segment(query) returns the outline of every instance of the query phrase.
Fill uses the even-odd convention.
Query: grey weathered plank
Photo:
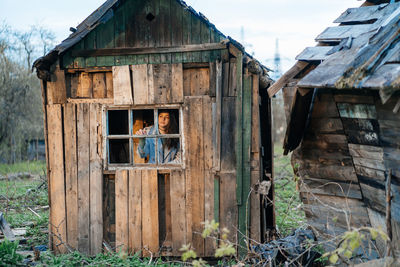
[[[335,23],[346,23],[363,22],[367,22],[380,19],[392,13],[395,9],[399,7],[399,3],[395,3],[390,5],[386,4],[367,6],[356,8],[351,8],[347,9],[344,13],[333,22]]]
[[[325,60],[329,55],[326,54],[333,48],[330,46],[317,46],[315,47],[308,47],[303,50],[296,58],[296,60],[309,61],[314,61]]]
[[[322,33],[317,36],[315,40],[318,42],[339,42],[343,39],[351,36],[351,37],[355,38],[363,34],[364,33],[371,31],[378,28],[378,25],[374,24],[363,24],[359,25],[346,25],[333,27],[329,27],[322,32]]]

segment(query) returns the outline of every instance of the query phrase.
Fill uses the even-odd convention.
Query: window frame
[[[103,169],[106,171],[110,171],[136,169],[147,169],[170,170],[174,169],[179,170],[185,169],[185,155],[184,140],[183,109],[182,105],[165,104],[167,105],[143,105],[139,106],[129,105],[118,106],[112,105],[103,106],[102,116],[103,118],[103,141]],[[181,163],[158,163],[158,153],[155,153],[156,164],[148,163],[134,163],[134,153],[137,157],[137,151],[134,151],[133,142],[133,138],[179,138],[180,141]],[[178,110],[179,133],[175,134],[141,135],[133,135],[133,112],[136,110],[153,110],[154,120],[154,125],[158,125],[158,109],[169,109]],[[128,110],[128,134],[122,135],[111,135],[111,138],[109,134],[108,115],[109,110]],[[129,163],[110,163],[109,148],[109,139],[128,139],[129,141]],[[155,150],[157,151],[158,142],[156,142]]]

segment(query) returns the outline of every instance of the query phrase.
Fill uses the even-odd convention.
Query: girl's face
[[[158,122],[159,128],[164,129],[166,129],[169,125],[170,121],[170,117],[169,113],[165,112],[161,112],[163,113],[159,113],[158,118]]]

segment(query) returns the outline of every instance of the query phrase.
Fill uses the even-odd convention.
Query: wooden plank
[[[129,252],[133,254],[139,253],[141,256],[142,244],[142,171],[137,169],[135,170],[129,170],[129,182],[128,189],[129,193],[128,200],[129,210],[128,212],[129,216],[128,220],[129,226]]]
[[[78,246],[78,250],[83,253],[88,254],[90,253],[90,234],[89,230],[90,226],[90,176],[90,163],[89,152],[90,143],[89,134],[90,130],[89,125],[90,121],[89,114],[89,104],[77,104],[77,129],[78,173]]]
[[[77,97],[84,98],[91,98],[92,96],[93,87],[92,80],[92,75],[88,74],[90,73],[82,72],[79,76],[78,86],[76,94]]]
[[[332,134],[339,133],[343,133],[343,126],[341,120],[338,118],[312,118],[309,126],[312,131],[320,133],[324,133],[328,134],[328,133]]]
[[[230,71],[229,66],[230,68],[230,63],[228,62],[224,62],[226,63],[222,63],[222,81],[223,79],[222,86],[222,96],[227,97],[225,96],[229,96],[229,90],[230,74],[229,76]]]
[[[177,63],[179,64],[172,64],[172,76],[171,99],[171,103],[183,103],[183,76],[183,72],[182,63]]]
[[[179,255],[180,251],[178,250],[185,244],[187,244],[186,233],[186,196],[185,179],[184,172],[180,170],[171,170],[170,179],[170,187],[171,209],[172,238],[172,246],[174,255]]]
[[[385,165],[383,161],[379,160],[364,158],[353,157],[354,164],[359,166],[363,166],[369,168],[384,171],[386,171]]]
[[[114,93],[113,90],[113,76],[112,72],[106,72],[105,77],[106,75],[106,91],[107,89],[106,96],[108,98],[113,98]]]
[[[341,103],[337,103],[337,106],[341,117],[347,118],[368,119],[376,119],[377,117],[376,108],[375,110],[375,105],[363,104],[357,104]]]
[[[212,102],[211,97],[203,97],[203,105],[202,109],[203,115],[202,114],[203,120],[203,145],[204,167],[204,198],[202,198],[204,201],[204,220],[211,222],[214,218],[214,177],[212,169],[213,167],[213,146],[212,141],[213,131],[213,127],[210,127],[210,123],[212,120],[212,113],[210,112],[212,108]],[[205,241],[205,246],[204,250],[205,256],[213,257],[216,247],[216,240],[213,238],[207,238]]]
[[[340,90],[339,93],[335,93],[334,98],[335,102],[340,103],[345,103],[364,104],[374,104],[374,97],[370,95],[364,95],[344,94],[340,94]]]
[[[269,88],[268,89],[268,93],[269,97],[270,97],[274,96],[277,92],[294,77],[309,65],[309,63],[301,61],[297,61],[295,65],[284,74],[283,74],[281,78],[277,81]]]
[[[143,256],[157,255],[160,248],[159,245],[159,219],[158,215],[159,211],[158,206],[158,181],[157,170],[142,170],[142,236]]]
[[[61,243],[67,241],[65,199],[65,188],[64,165],[63,167],[64,158],[63,154],[64,150],[63,146],[62,113],[61,105],[57,104],[53,105],[47,105],[48,138],[49,167],[50,171],[49,170],[50,178],[49,176],[51,198],[50,205],[50,225],[52,234],[56,235],[53,239],[53,248],[55,252],[65,253],[68,249]]]
[[[371,31],[378,28],[380,26],[373,24],[361,24],[359,25],[344,25],[333,27],[329,27],[326,29],[320,34],[315,38],[315,41],[320,42],[339,42],[343,39],[351,36],[352,38],[356,38],[363,34]]]
[[[150,47],[137,47],[115,48],[103,48],[74,51],[72,53],[73,56],[91,57],[98,56],[111,56],[134,55],[144,55],[155,54],[176,53],[189,52],[196,53],[200,53],[201,51],[222,50],[227,48],[227,43],[216,43],[190,44],[180,46],[162,47],[156,47],[158,48]],[[192,62],[201,62],[199,57],[198,60]]]
[[[130,192],[129,194],[128,170],[117,170],[115,176],[115,203],[116,239],[116,251],[128,251],[129,239],[129,203],[128,203]]]
[[[64,70],[60,70],[58,66],[51,76],[51,81],[47,82],[47,96],[48,104],[62,104],[66,102],[66,86],[65,75]]]
[[[101,106],[98,104],[91,104],[89,112],[89,142],[90,148],[89,152],[90,168],[90,186],[89,191],[90,195],[89,199],[90,203],[90,254],[95,255],[102,252],[103,234],[103,216],[102,212],[103,190],[102,157],[101,151],[98,150],[98,144],[99,140],[102,141],[101,134],[102,125],[101,122]]]
[[[128,64],[124,66],[113,66],[113,86],[114,100],[114,104],[125,105],[133,104],[132,93],[130,71]]]
[[[235,58],[231,58],[229,62],[229,91],[227,96],[236,96],[237,94],[238,87],[237,74],[238,76],[237,67],[237,59]]]
[[[172,79],[172,69],[170,64],[155,64],[157,65],[153,65],[154,93],[155,103],[160,104],[162,104],[171,103]]]
[[[380,19],[386,16],[391,13],[397,8],[399,7],[399,3],[392,3],[392,5],[382,4],[378,5],[366,6],[355,8],[350,8],[343,12],[340,17],[335,20],[334,23],[359,23],[363,22],[365,23]]]
[[[372,169],[364,166],[356,165],[354,166],[357,174],[362,176],[367,177],[373,178],[380,181],[384,181],[385,179],[385,172],[380,170]]]
[[[107,96],[106,80],[105,73],[93,73],[93,97],[96,98],[106,98]]]
[[[221,171],[234,171],[236,168],[236,153],[237,153],[235,149],[236,135],[235,131],[237,126],[237,120],[235,111],[236,105],[236,98],[228,97],[223,97],[222,100],[221,126],[221,134],[224,138],[221,138],[221,151],[224,153],[221,153]]]
[[[251,105],[252,111],[251,130],[252,128],[251,143],[251,151],[252,153],[256,153],[260,152],[261,144],[260,122],[260,117],[259,112],[260,108],[259,97],[260,97],[259,92],[259,79],[258,75],[252,75],[253,79],[252,90],[252,100]]]
[[[190,95],[193,96],[201,96],[208,95],[209,93],[209,68],[199,68],[195,69],[192,69],[191,73],[190,82]]]
[[[335,102],[333,98],[333,95],[329,93],[319,93],[315,98],[312,113],[312,118],[337,118],[339,117],[339,113]]]
[[[316,46],[314,47],[308,47],[303,50],[299,55],[297,55],[295,59],[297,60],[306,61],[321,61],[326,59],[329,55],[326,54],[334,47],[330,46]]]
[[[349,148],[350,155],[354,157],[366,158],[371,159],[379,160],[383,161],[383,148],[381,147],[363,145],[353,144],[348,144]]]
[[[184,125],[187,130],[185,137],[186,141],[185,145],[187,153],[186,161],[187,170],[186,174],[187,184],[187,205],[186,210],[191,212],[190,219],[187,220],[187,234],[190,235],[188,242],[191,242],[199,256],[204,254],[204,239],[200,236],[203,229],[204,215],[204,192],[205,188],[204,171],[204,151],[203,120],[203,97],[185,97]],[[196,131],[191,130],[196,128]]]
[[[77,150],[76,146],[77,142],[76,121],[76,104],[66,104],[64,107],[64,136],[65,158],[65,166],[66,200],[66,210],[68,245],[74,249],[78,249],[78,188],[77,165]]]
[[[303,177],[308,177],[319,178],[328,180],[347,181],[351,181],[355,183],[358,181],[354,167],[352,166],[335,165],[331,164],[327,165],[323,165],[319,162],[311,163],[306,163],[303,161],[302,165],[299,170],[299,174]]]
[[[213,123],[213,138],[212,136],[213,144],[213,169],[216,171],[220,171],[221,167],[221,127],[222,105],[222,61],[216,61],[215,66],[215,92],[216,90],[215,106],[212,119]]]
[[[147,69],[148,85],[148,102],[151,103],[155,103],[155,96],[154,79],[154,66],[153,64],[149,64]]]
[[[220,229],[227,228],[230,232],[228,235],[228,240],[235,244],[237,243],[237,231],[238,211],[236,203],[237,203],[236,194],[232,193],[236,191],[236,177],[235,173],[222,173],[221,171],[220,176]]]
[[[327,195],[332,196],[338,196],[357,199],[362,199],[360,187],[357,183],[349,183],[336,181],[332,181],[323,179],[308,178],[303,180],[303,182],[300,187],[300,192],[311,192],[315,194]]]
[[[148,104],[152,104],[149,100],[149,90],[153,90],[153,88],[149,88],[148,83],[148,66],[147,64],[144,64],[140,65],[133,65],[131,66],[132,70],[132,77],[133,93],[134,105]]]

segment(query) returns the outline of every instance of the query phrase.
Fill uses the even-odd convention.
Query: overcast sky
[[[362,2],[357,0],[186,0],[187,4],[192,6],[195,10],[204,14],[221,32],[232,37],[238,41],[243,42],[248,52],[254,53],[256,58],[269,67],[273,68],[273,59],[275,51],[275,40],[279,38],[279,49],[282,59],[282,71],[287,70],[294,62],[294,58],[307,46],[315,46],[314,38],[328,26],[334,26],[333,21],[348,8],[361,6]],[[26,30],[32,25],[41,25],[55,32],[58,44],[68,36],[70,27],[75,27],[105,1],[102,0],[0,0],[0,21],[4,21],[15,29]]]

